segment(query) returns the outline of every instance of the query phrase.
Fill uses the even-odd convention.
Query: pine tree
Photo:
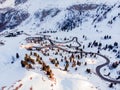
[[[17,52],[16,54],[16,58],[19,58],[19,54]]]

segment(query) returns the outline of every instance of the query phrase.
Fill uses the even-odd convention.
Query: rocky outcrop
[[[22,3],[24,3],[28,0],[15,0],[15,5],[18,5]]]
[[[79,5],[74,5],[69,7],[69,8],[66,9],[70,10],[75,10],[80,11],[91,10],[95,9],[100,5],[96,4],[77,4]]]
[[[4,3],[6,0],[0,0],[0,4]]]
[[[111,10],[114,6],[110,6],[103,4],[77,4],[79,5],[75,5],[68,7],[70,8],[65,9],[67,10],[67,12],[63,20],[58,22],[58,28],[63,31],[70,30],[74,29],[74,28],[78,27],[83,24],[83,23],[88,21],[92,24],[96,23],[95,24],[107,18],[107,15]]]
[[[17,26],[23,21],[29,17],[29,14],[26,12],[22,10],[18,10],[11,8],[3,8],[5,9],[0,9],[0,31],[4,30],[5,29],[10,28],[11,29]]]
[[[43,10],[39,10],[36,12],[35,13],[35,18],[37,18],[41,21],[45,21],[44,20],[47,16],[52,17],[56,16],[60,11],[58,8],[54,8],[50,9],[47,10],[45,9]]]

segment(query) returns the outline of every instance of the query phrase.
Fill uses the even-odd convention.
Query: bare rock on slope
[[[5,9],[0,9],[0,31],[1,31],[8,28],[12,29],[13,28],[19,25],[20,24],[22,24],[20,23],[29,17],[29,13],[25,11],[21,10],[17,10],[12,8],[3,8]]]

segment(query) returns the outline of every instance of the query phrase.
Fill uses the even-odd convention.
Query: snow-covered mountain
[[[120,88],[120,42],[119,38],[120,32],[119,28],[120,20],[120,0],[58,0],[0,0],[0,74],[0,90],[119,90]],[[49,73],[51,75],[52,72],[52,76],[49,77]],[[50,70],[46,70],[47,67]]]
[[[5,2],[1,3],[0,17],[1,23],[0,25],[2,26],[1,29],[12,28],[13,28],[18,25],[27,18],[28,18],[28,22],[26,21],[27,24],[30,23],[36,27],[38,26],[41,28],[46,27],[46,29],[53,29],[70,30],[74,28],[80,26],[85,23],[83,22],[88,22],[92,24],[90,25],[96,27],[97,25],[95,24],[103,23],[105,20],[105,23],[106,25],[111,24],[114,22],[119,21],[120,14],[119,9],[120,9],[120,5],[119,1],[113,2],[109,1],[104,2],[106,1],[100,3],[100,0],[99,2],[91,1],[91,3],[87,1],[84,1],[84,2],[77,0],[79,1],[57,1],[57,2],[53,4],[54,0],[50,1],[40,1],[42,0],[37,1],[37,0],[34,2],[35,1],[19,0],[15,0],[10,1],[6,0],[7,1],[2,0]],[[6,6],[7,4],[11,4],[7,6]],[[48,26],[48,27],[45,26],[49,25]],[[52,22],[51,24],[49,23]]]

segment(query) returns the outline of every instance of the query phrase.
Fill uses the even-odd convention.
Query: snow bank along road
[[[48,39],[46,40],[50,40],[49,41],[51,45],[49,45],[45,47],[40,48],[40,49],[48,47],[58,48],[64,51],[71,53],[84,53],[91,54],[92,53],[97,55],[105,59],[106,61],[106,62],[96,67],[96,71],[97,75],[103,79],[103,80],[113,83],[119,83],[120,85],[120,81],[116,80],[109,79],[103,76],[100,71],[101,68],[109,64],[110,62],[109,58],[108,58],[105,56],[99,53],[89,52],[79,50],[81,51],[70,51],[66,49],[60,47],[54,44],[57,43],[61,43],[61,44],[65,43],[69,43],[73,41],[73,40],[77,41],[75,42],[78,43],[79,46],[76,46],[76,48],[80,47],[81,44],[78,42],[78,38],[77,37],[73,37],[72,40],[70,40],[66,42],[59,42],[51,40],[52,39]],[[45,39],[47,38],[43,38]]]

